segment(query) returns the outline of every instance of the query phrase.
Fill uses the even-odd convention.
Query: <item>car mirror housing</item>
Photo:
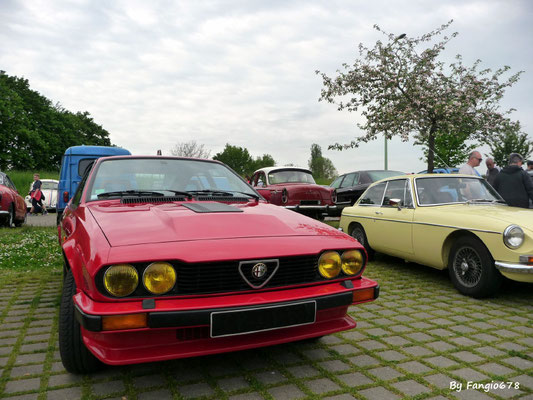
[[[401,199],[395,198],[389,200],[389,205],[393,207],[397,207],[399,211],[401,208]]]

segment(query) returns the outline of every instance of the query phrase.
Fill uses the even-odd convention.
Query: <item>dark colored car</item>
[[[362,171],[357,171],[344,174],[335,179],[329,186],[336,190],[337,196],[337,208],[329,211],[329,216],[338,216],[341,214],[343,207],[351,206],[358,200],[361,195],[372,183],[385,178],[406,174],[404,172],[388,170],[364,170]]]
[[[0,172],[0,224],[10,227],[15,226],[20,226],[25,222],[26,216],[26,206],[23,197],[18,192],[15,186],[8,176],[4,173]]]

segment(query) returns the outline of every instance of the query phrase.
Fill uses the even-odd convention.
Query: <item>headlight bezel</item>
[[[523,230],[519,225],[513,224],[507,227],[504,231],[502,236],[504,244],[509,248],[513,250],[520,248],[523,244],[525,240],[525,235]],[[514,230],[519,232],[518,236],[519,242],[520,243],[516,244],[511,243],[511,240],[517,238],[516,236],[510,237],[511,233],[512,235]]]
[[[102,283],[104,288],[108,294],[116,298],[124,298],[132,295],[137,289],[139,285],[139,273],[137,269],[133,265],[126,263],[122,263],[120,264],[116,264],[108,266],[105,271],[102,278]],[[108,285],[108,280],[107,282],[108,275],[118,268],[122,267],[127,267],[134,272],[135,279],[135,283],[133,289],[128,292],[124,294],[118,294],[109,288],[112,285]]]

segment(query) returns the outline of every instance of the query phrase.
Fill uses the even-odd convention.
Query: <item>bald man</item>
[[[481,154],[477,151],[474,151],[469,154],[468,162],[462,166],[460,168],[458,173],[461,174],[465,174],[469,175],[480,176],[480,175],[475,169],[475,167],[479,166],[482,160]]]

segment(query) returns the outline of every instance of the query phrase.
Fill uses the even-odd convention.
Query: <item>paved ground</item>
[[[351,308],[350,313],[359,320],[358,329],[325,337],[317,342],[291,344],[256,350],[192,359],[117,368],[108,368],[91,376],[77,376],[66,373],[59,359],[57,340],[57,323],[61,276],[56,272],[33,282],[6,282],[0,289],[0,398],[21,399],[180,399],[193,398],[222,399],[361,399],[475,399],[512,398],[533,399],[533,294],[530,286],[510,284],[503,288],[501,295],[491,300],[476,300],[459,295],[451,286],[445,274],[415,265],[398,263],[396,259],[382,258],[370,266],[366,275],[379,280],[382,287],[382,296],[377,302]],[[468,381],[471,385],[504,382],[505,388],[491,388],[488,392],[467,387]]]

